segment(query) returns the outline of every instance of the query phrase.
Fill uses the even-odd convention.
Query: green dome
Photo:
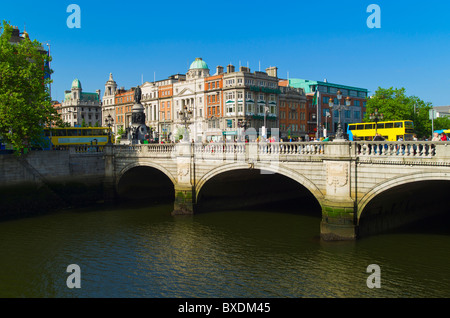
[[[72,88],[76,88],[81,89],[81,82],[77,79],[75,79],[72,83]]]
[[[191,63],[190,68],[191,69],[209,69],[206,63],[206,62],[203,61],[202,58],[196,58],[194,62]]]

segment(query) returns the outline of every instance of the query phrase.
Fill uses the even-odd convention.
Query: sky
[[[379,88],[405,88],[408,96],[416,96],[436,106],[450,106],[450,0],[411,1],[399,0],[380,0],[264,1],[233,0],[221,1],[133,1],[96,1],[74,0],[36,1],[22,0],[18,2],[1,0],[0,19],[27,31],[32,39],[49,44],[52,57],[52,99],[62,101],[74,78],[80,79],[84,92],[104,91],[104,86],[111,72],[119,87],[132,88],[146,81],[161,80],[175,74],[185,74],[194,59],[200,56],[209,66],[210,74],[214,74],[218,65],[249,66],[252,72],[272,66],[278,67],[278,77],[308,79],[364,88],[372,95]],[[366,12],[370,4],[377,4],[380,10],[380,28],[369,28],[367,22],[373,11]],[[69,28],[67,20],[74,22],[74,11],[67,9],[73,3],[80,8],[80,28]]]

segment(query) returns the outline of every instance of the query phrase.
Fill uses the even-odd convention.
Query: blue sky
[[[23,30],[24,25],[31,38],[43,43],[49,41],[51,46],[53,77],[52,98],[62,101],[65,90],[69,89],[74,78],[80,79],[84,91],[93,92],[98,88],[102,90],[111,72],[119,86],[129,88],[140,84],[143,76],[144,81],[160,80],[177,73],[186,73],[191,62],[197,57],[203,57],[213,74],[217,65],[250,66],[252,71],[277,65],[279,78],[300,78],[320,81],[326,78],[329,82],[366,88],[372,93],[379,87],[405,87],[407,94],[417,96],[435,106],[450,105],[450,1],[442,0],[414,1],[399,0],[283,1],[153,1],[87,1],[83,0],[33,1],[23,0],[18,2],[2,1],[0,8],[0,20],[6,20]],[[370,14],[365,11],[372,2],[381,8],[381,29],[369,29],[366,22]],[[70,4],[77,4],[81,10],[81,28],[68,28],[66,22],[71,13],[65,12]]]

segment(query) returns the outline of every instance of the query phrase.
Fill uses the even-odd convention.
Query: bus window
[[[52,136],[65,136],[66,134],[66,129],[57,129],[53,130],[52,134],[54,135]]]
[[[386,123],[384,128],[386,129],[393,128],[393,123]]]
[[[92,129],[82,129],[81,131],[83,136],[92,136]]]
[[[373,129],[373,124],[365,124],[364,127],[364,129],[367,129],[365,130],[369,129]]]
[[[364,125],[357,125],[357,130],[363,130],[364,129]]]
[[[403,123],[401,122],[395,122],[394,124],[394,128],[403,128]]]
[[[384,129],[385,128],[385,124],[383,123],[378,123],[377,125],[377,129]]]
[[[81,131],[78,129],[67,129],[67,136],[80,136]]]
[[[349,130],[356,130],[357,129],[356,125],[349,125]]]

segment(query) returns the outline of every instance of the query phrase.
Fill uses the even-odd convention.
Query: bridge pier
[[[171,215],[191,215],[194,213],[195,195],[195,189],[193,185],[193,152],[191,143],[183,141],[177,144],[176,152],[177,156],[176,160],[177,164],[177,182],[175,185],[175,196],[174,209]]]
[[[355,207],[355,203],[351,195],[351,160],[348,143],[338,143],[328,152],[328,157],[324,162],[324,166],[326,173],[326,194],[321,204],[322,208],[321,237],[324,240],[356,240]]]
[[[355,210],[354,203],[347,201],[329,201],[327,200],[322,203],[322,219],[320,229],[320,235],[323,240],[328,241],[332,241],[355,240],[357,236],[355,220]]]
[[[171,215],[192,215],[194,212],[194,203],[195,195],[193,187],[179,186],[175,186],[175,194],[174,209]]]

